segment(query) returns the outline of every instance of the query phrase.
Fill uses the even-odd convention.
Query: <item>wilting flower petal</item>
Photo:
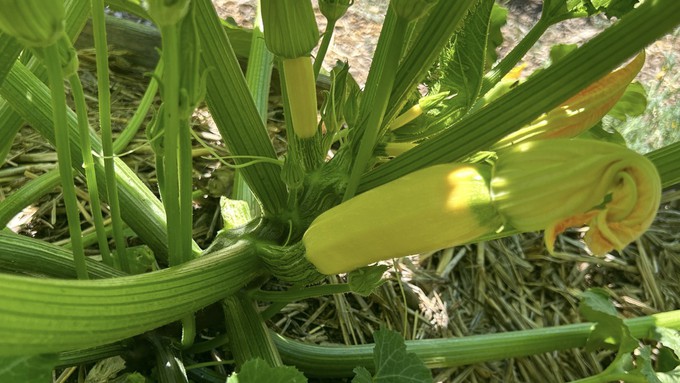
[[[492,194],[498,210],[508,224],[521,231],[531,231],[545,229],[545,241],[550,251],[555,237],[569,227],[590,226],[584,240],[594,254],[604,254],[614,249],[620,250],[647,230],[653,221],[660,201],[661,183],[657,170],[649,160],[641,155],[618,145],[591,140],[557,140],[535,141],[515,146],[499,153],[492,181]]]

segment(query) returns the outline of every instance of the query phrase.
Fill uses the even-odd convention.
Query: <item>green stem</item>
[[[245,295],[240,294],[236,294],[226,298],[223,302],[225,317],[225,322],[229,339],[230,349],[238,365],[240,365],[249,360],[255,358],[260,358],[264,360],[272,367],[283,365],[281,358],[269,332],[253,301]]]
[[[613,25],[562,59],[476,112],[467,115],[435,138],[424,142],[411,150],[366,174],[361,181],[359,192],[364,191],[393,180],[420,168],[440,163],[459,161],[480,150],[485,150],[489,144],[516,130],[546,111],[555,107],[607,73],[680,23],[680,2],[673,0],[658,0],[651,2],[646,2]]]
[[[253,245],[245,241],[239,241],[233,245],[177,266],[149,273],[123,277],[93,280],[67,280],[39,278],[0,274],[0,315],[3,319],[3,324],[0,328],[0,356],[51,353],[96,346],[113,342],[137,335],[182,318],[190,313],[235,293],[247,283],[262,274],[262,268]]]
[[[51,191],[60,183],[60,178],[58,170],[50,170],[25,184],[20,188],[16,190],[0,203],[0,227],[4,227],[19,213],[26,207]]]
[[[150,80],[146,90],[135,111],[134,115],[129,119],[127,124],[113,144],[113,149],[114,153],[120,153],[125,149],[135,136],[144,121],[149,110],[155,99],[158,89],[158,78],[162,75],[163,69],[163,61],[159,60],[157,65]]]
[[[508,73],[510,72],[525,55],[535,44],[538,40],[552,24],[542,17],[529,31],[522,39],[500,62],[484,75],[480,95],[484,95]]]
[[[256,291],[251,294],[252,298],[259,301],[281,303],[288,303],[305,299],[335,294],[340,294],[350,292],[351,290],[348,284],[331,284],[327,285],[321,285],[313,286],[302,289],[297,289],[285,291]]]
[[[194,314],[190,313],[181,319],[182,327],[181,344],[183,348],[191,347],[194,343],[197,334],[196,331],[196,323]]]
[[[116,245],[115,262],[120,265],[121,269],[126,272],[130,272],[126,251],[126,240],[124,235],[123,222],[121,215],[116,175],[116,166],[114,162],[113,137],[111,123],[111,113],[108,52],[105,22],[104,0],[91,0],[93,29],[94,33],[94,42],[96,53],[99,117],[102,148],[106,181],[106,194],[112,220],[114,239]]]
[[[169,265],[178,265],[184,262],[190,254],[184,254],[185,245],[183,216],[185,212],[181,210],[180,194],[179,163],[180,151],[185,148],[180,148],[180,133],[181,125],[179,115],[179,83],[180,79],[179,68],[179,46],[178,29],[176,25],[161,27],[162,43],[162,55],[165,65],[163,76],[163,90],[162,94],[163,102],[163,143],[164,151],[163,166],[164,170],[163,201],[166,213],[168,226]]]
[[[82,151],[83,165],[90,201],[91,211],[97,236],[97,240],[101,256],[104,263],[110,266],[121,267],[114,260],[109,249],[108,240],[105,228],[95,170],[90,139],[90,129],[84,91],[78,74],[72,74],[69,79],[74,99],[80,135],[80,143]]]
[[[391,9],[388,13],[378,46],[385,46],[385,51],[377,50],[368,78],[363,102],[368,102],[362,106],[362,115],[368,114],[366,119],[361,124],[353,140],[354,145],[358,144],[358,151],[354,159],[347,187],[342,201],[345,201],[353,197],[357,190],[361,177],[367,169],[375,147],[393,86],[397,70],[394,64],[400,60],[408,23],[398,17]],[[390,18],[396,19],[389,24]]]
[[[167,258],[166,222],[162,204],[132,170],[119,158],[115,158],[117,183],[125,221],[146,244],[152,247],[159,260],[163,261]],[[0,86],[0,94],[23,119],[45,139],[54,144],[55,136],[52,114],[50,91],[41,80],[31,73],[21,62],[16,62]],[[77,170],[82,169],[81,151],[79,145],[76,117],[72,110],[68,109],[68,125],[71,132],[71,155],[73,160],[72,167]],[[71,13],[67,12],[67,19],[66,27],[70,35],[75,35],[79,30],[76,26],[84,24],[91,7],[83,5],[84,13],[77,9]],[[107,188],[103,166],[96,162],[97,174],[102,193]],[[98,152],[101,148],[100,139],[93,131],[91,137],[93,149]],[[32,97],[25,97],[28,93]],[[105,201],[107,196],[102,196]],[[74,3],[84,2],[81,0]]]
[[[267,123],[268,103],[274,56],[267,48],[264,38],[261,11],[261,0],[256,0],[256,13],[254,23],[246,73],[246,82],[255,103],[256,108],[263,123]]]
[[[231,153],[235,155],[249,155],[276,159],[276,153],[269,138],[265,127],[254,103],[242,72],[226,33],[222,27],[220,21],[210,0],[196,0],[196,22],[201,40],[203,65],[207,68],[213,68],[209,72],[207,82],[207,100],[211,113],[224,140]],[[276,217],[286,211],[287,191],[285,185],[280,177],[280,168],[269,163],[261,162],[243,169],[241,173],[262,205],[265,215]],[[238,165],[246,161],[236,159]]]
[[[69,131],[67,121],[66,105],[64,81],[62,73],[60,56],[57,44],[53,44],[45,49],[46,57],[45,63],[47,68],[52,98],[52,107],[55,135],[55,141],[58,159],[58,164],[67,216],[76,271],[79,279],[88,279],[87,269],[81,235],[80,220],[75,189],[73,171],[71,167],[71,156],[69,144]]]
[[[107,358],[123,354],[129,351],[128,345],[122,342],[115,343],[82,350],[70,351],[59,353],[58,357],[59,361],[56,367],[61,368],[72,366],[82,365],[97,362]]]
[[[4,164],[5,161],[14,142],[16,136],[23,124],[23,119],[10,107],[6,101],[0,99],[0,122],[3,126],[0,126],[0,165]]]
[[[335,26],[337,20],[327,19],[327,25],[320,45],[313,65],[314,75],[315,79],[318,78],[321,68],[332,38]]]
[[[477,4],[479,0],[459,0],[455,1],[439,1],[428,14],[427,19],[416,21],[423,26],[419,31],[417,37],[410,39],[409,44],[411,48],[400,62],[394,86],[390,96],[389,109],[385,115],[384,121],[389,122],[401,111],[413,92],[437,59],[442,50],[449,42],[454,33],[459,30],[469,9]]]
[[[414,353],[430,368],[447,368],[509,358],[520,357],[581,347],[585,346],[589,335],[595,326],[592,322],[494,334],[477,335],[455,338],[406,341],[407,350]],[[332,377],[351,376],[353,369],[359,365],[373,370],[373,344],[353,346],[320,346],[307,344],[287,339],[277,335],[274,339],[285,363],[296,366],[310,376],[321,377]],[[648,338],[652,330],[657,327],[680,329],[680,311],[672,311],[654,315],[624,320],[634,338]]]
[[[247,86],[253,98],[256,108],[263,123],[266,127],[267,121],[269,94],[274,56],[267,48],[264,39],[261,11],[261,0],[256,0],[256,13],[254,23],[246,73],[245,75]],[[248,202],[252,217],[261,215],[259,202],[239,170],[235,172],[232,198]]]
[[[677,142],[651,152],[646,155],[655,165],[659,171],[662,181],[662,186],[666,188],[680,183],[680,164],[677,159],[680,158],[680,142]]]
[[[17,273],[27,272],[33,274],[37,273],[55,278],[72,279],[77,277],[74,266],[73,253],[69,250],[59,246],[39,240],[5,231],[0,233],[0,270]],[[102,263],[88,258],[86,262],[89,276],[95,279],[120,277],[125,274]]]

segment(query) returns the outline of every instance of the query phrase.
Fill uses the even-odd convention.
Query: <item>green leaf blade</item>
[[[302,373],[293,367],[286,366],[276,367],[272,367],[261,359],[252,359],[242,365],[240,372],[234,374],[227,379],[227,383],[259,383],[263,382],[276,383],[306,383],[307,379]]]

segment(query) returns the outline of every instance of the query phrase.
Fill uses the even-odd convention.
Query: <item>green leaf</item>
[[[657,373],[656,377],[657,377],[658,381],[662,383],[676,383],[680,382],[680,367],[677,368],[671,371],[662,373]]]
[[[619,18],[627,13],[632,10],[639,1],[640,0],[591,0],[593,8],[594,8],[599,12],[604,13],[608,18],[615,17]]]
[[[252,359],[243,364],[240,371],[234,374],[227,379],[227,383],[259,383],[263,382],[274,383],[306,383],[307,379],[302,373],[293,367],[287,366],[275,367],[271,367],[268,363],[261,359]]]
[[[661,342],[663,346],[668,348],[674,351],[676,357],[680,357],[680,333],[678,330],[660,327],[655,329],[656,339]]]
[[[647,382],[652,383],[661,383],[657,376],[656,372],[653,367],[652,362],[652,349],[648,346],[644,346],[639,349],[639,352],[636,356],[635,364],[636,368],[629,374],[636,374],[642,376],[646,378]]]
[[[249,205],[246,201],[230,199],[223,196],[220,199],[220,209],[225,231],[228,230],[246,225],[252,218],[250,213],[250,209]]]
[[[483,74],[486,65],[489,27],[494,1],[490,0],[483,0],[467,17],[462,30],[458,33],[453,47],[443,51],[440,64],[442,69],[438,91],[450,91],[450,94],[455,95],[448,104],[449,109],[446,113],[450,115],[460,110],[467,111],[478,97],[481,89]]]
[[[577,44],[556,44],[551,46],[549,55],[551,64],[553,64],[561,59],[579,47]]]
[[[348,274],[348,283],[350,288],[353,292],[363,296],[369,296],[374,290],[385,282],[382,277],[388,267],[384,265],[377,265],[373,266],[369,266],[358,269]]]
[[[645,111],[647,107],[647,93],[641,83],[637,82],[634,82],[628,85],[624,93],[620,99],[608,113],[608,115],[613,117],[621,121],[626,121],[628,116],[633,117],[642,115]]]
[[[357,367],[352,371],[355,373],[355,377],[353,378],[351,382],[354,383],[373,383],[373,379],[370,372],[365,368],[363,367]]]
[[[58,362],[58,358],[53,354],[48,355],[27,356],[15,357],[0,357],[0,382],[44,383],[52,381],[52,371]]]
[[[609,130],[604,129],[601,121],[594,126],[582,134],[578,135],[578,138],[589,138],[612,143],[624,146],[626,146],[626,140],[618,131],[614,130]]]
[[[375,374],[372,380],[366,380],[366,373],[362,370],[356,382],[395,383],[428,383],[433,382],[432,376],[430,371],[420,359],[413,353],[408,353],[404,341],[400,335],[392,330],[382,329],[374,333],[375,346],[374,351]]]
[[[588,320],[596,323],[595,327],[589,336],[586,347],[590,350],[592,350],[610,345],[619,345],[619,353],[628,353],[636,349],[638,345],[638,341],[631,335],[629,329],[618,315],[614,306],[608,298],[608,294],[603,289],[590,289],[581,294],[581,303],[579,307],[580,314]]]
[[[488,32],[488,40],[486,56],[485,70],[489,70],[498,57],[496,50],[504,41],[503,35],[501,29],[507,22],[508,9],[496,3],[495,3],[491,11]]]
[[[673,378],[678,379],[676,381],[680,381],[680,332],[674,329],[659,327],[655,329],[655,339],[660,342],[663,347],[660,348],[657,358],[657,369],[664,372],[660,374],[660,378],[663,382],[672,381],[667,379]]]

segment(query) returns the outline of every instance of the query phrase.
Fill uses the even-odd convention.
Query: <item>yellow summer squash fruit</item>
[[[661,185],[659,175],[653,164],[643,156],[619,145],[584,139],[555,139],[523,143],[499,152],[495,165],[443,164],[423,169],[366,192],[323,213],[313,221],[302,239],[307,258],[322,274],[335,274],[349,271],[374,262],[473,242],[484,236],[496,233],[505,226],[524,231],[545,230],[546,245],[551,252],[556,235],[569,227],[590,226],[585,241],[593,253],[600,255],[615,249],[620,250],[647,230],[655,216],[660,199]]]

